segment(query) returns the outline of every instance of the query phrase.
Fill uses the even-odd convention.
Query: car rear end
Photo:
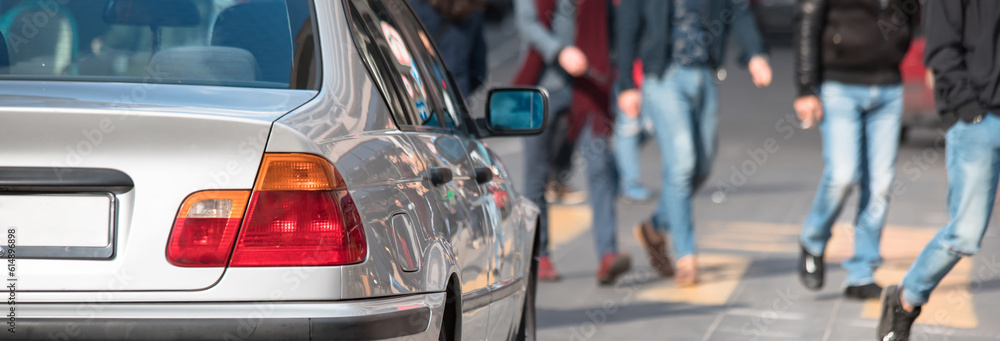
[[[327,21],[342,18],[337,2],[313,4],[311,0],[230,1],[226,0],[91,0],[73,1],[0,1],[0,31],[6,39],[8,61],[0,61],[0,225],[9,237],[2,250],[8,259],[9,327],[2,339],[108,340],[113,339],[377,339],[424,334],[432,323],[432,311],[443,310],[444,293],[401,295],[370,299],[347,287],[345,271],[369,268],[369,237],[346,182],[332,163],[309,148],[268,152],[277,120],[298,110],[332,111],[316,103],[332,97],[321,90],[320,31],[336,25]]]

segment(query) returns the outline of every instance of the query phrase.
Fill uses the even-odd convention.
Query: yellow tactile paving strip
[[[698,256],[699,270],[699,285],[691,287],[680,287],[675,285],[669,280],[658,282],[654,285],[644,288],[637,294],[637,298],[645,301],[668,302],[681,302],[702,305],[722,305],[726,303],[738,285],[740,280],[750,264],[750,259],[733,255],[704,253]]]
[[[592,222],[592,212],[587,206],[575,206],[549,205],[549,248],[554,249],[574,239],[589,229]]]
[[[802,227],[789,224],[774,224],[751,222],[732,221],[728,222],[718,221],[710,221],[700,224],[701,228],[696,227],[696,234],[701,230],[713,231],[697,235],[699,249],[706,250],[747,251],[752,252],[779,253],[798,252],[798,236]]]
[[[924,313],[915,322],[920,324],[961,328],[974,328],[979,326],[969,286],[972,267],[970,259],[965,258],[946,276],[923,309]],[[876,281],[884,285],[900,283],[909,267],[937,231],[933,229],[892,226],[887,226],[883,232],[882,245],[882,254],[885,262],[876,273]],[[840,225],[835,228],[827,253],[827,262],[840,262],[850,257],[853,252],[853,231],[850,225]],[[866,303],[862,313],[862,318],[877,319],[880,313],[880,301],[871,300]]]
[[[672,281],[663,281],[643,289],[637,294],[640,300],[664,302],[680,302],[703,305],[721,305],[727,302],[750,264],[749,258],[725,254],[717,251],[743,251],[773,253],[799,253],[798,236],[801,230],[800,225],[732,221],[707,221],[700,224],[704,230],[713,231],[698,235],[700,278],[701,284],[695,287],[683,288],[674,286]],[[979,325],[969,287],[972,268],[970,259],[964,259],[945,278],[924,309],[924,313],[917,319],[918,324],[963,328],[974,328]],[[898,284],[918,254],[936,232],[936,229],[895,226],[886,226],[883,236],[882,251],[885,263],[876,273],[877,282],[883,285]],[[570,241],[589,229],[591,214],[588,208],[581,206],[550,206],[550,246],[554,249]],[[853,230],[850,224],[838,224],[834,229],[826,255],[827,262],[833,266],[850,257],[853,252]],[[863,310],[861,318],[877,319],[880,309],[878,300],[869,300]]]

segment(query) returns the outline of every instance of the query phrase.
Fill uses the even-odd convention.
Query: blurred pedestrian
[[[992,0],[928,0],[925,4],[925,63],[933,72],[936,104],[944,122],[950,126],[946,136],[946,165],[949,179],[948,208],[951,219],[926,246],[906,274],[901,285],[888,287],[882,298],[882,308],[877,333],[878,340],[893,341],[907,340],[913,323],[934,289],[961,258],[978,252],[989,221],[997,191],[997,180],[1000,175],[1000,109],[1000,57],[997,53],[1000,43],[1000,2]]]
[[[616,101],[626,115],[638,116],[640,110],[652,120],[657,142],[662,155],[663,185],[657,210],[651,220],[641,223],[635,230],[637,237],[647,252],[651,265],[665,277],[673,276],[673,267],[665,249],[665,233],[670,232],[677,261],[675,282],[682,286],[696,285],[698,277],[691,207],[692,195],[709,175],[716,148],[716,119],[718,108],[716,77],[721,74],[728,34],[734,33],[742,53],[740,61],[747,66],[757,87],[769,86],[771,79],[771,71],[763,42],[747,0],[621,0],[616,21],[616,33],[618,76],[617,86],[623,90]],[[645,75],[641,92],[633,87],[633,62],[641,39],[643,47],[640,57]]]
[[[610,59],[610,14],[611,0],[584,1],[572,0],[514,0],[517,26],[530,48],[529,54],[514,83],[520,85],[537,85],[548,89],[552,118],[569,115],[569,138],[577,141],[580,151],[587,161],[587,182],[593,218],[592,225],[599,262],[597,277],[600,284],[610,284],[630,268],[630,257],[617,251],[615,206],[614,200],[617,189],[617,175],[608,141],[611,134],[610,98],[612,65]],[[554,141],[552,129],[524,140],[525,166],[525,195],[541,208],[540,223],[541,239],[538,277],[542,280],[558,280],[559,276],[550,259],[548,245],[548,205],[544,197],[545,186],[551,172],[551,146],[560,141]]]
[[[484,15],[484,4],[482,0],[408,0],[429,33],[448,69],[451,73],[458,88],[465,97],[469,97],[477,89],[483,85],[487,74],[487,47],[485,43],[483,31]]]
[[[614,135],[614,153],[620,176],[621,195],[628,203],[645,203],[653,200],[655,195],[654,191],[640,183],[641,173],[639,154],[641,148],[652,136],[652,121],[641,113],[626,113],[615,105],[616,117]],[[635,77],[634,83],[636,88],[641,88],[641,71]],[[616,97],[614,103],[620,91],[616,85],[615,90]],[[641,62],[636,61],[637,68],[641,69]]]
[[[823,260],[832,229],[850,192],[856,184],[860,187],[859,207],[854,226],[854,255],[843,263],[847,276],[844,285],[844,296],[859,299],[877,298],[883,289],[875,282],[874,271],[881,264],[880,241],[887,213],[895,167],[903,109],[903,91],[899,66],[909,47],[911,36],[919,22],[918,5],[914,0],[803,0],[797,5],[795,47],[797,59],[795,67],[798,96],[794,103],[794,109],[806,128],[817,124],[822,136],[825,167],[809,214],[800,237],[801,249],[798,271],[801,282],[809,289],[818,290],[824,285],[825,267]],[[903,1],[912,1],[917,8],[909,12],[903,11]]]
[[[487,62],[488,48],[485,43],[483,31],[484,17],[484,0],[408,0],[432,37],[463,95],[468,97],[484,84],[487,73]],[[545,195],[548,202],[569,205],[581,204],[587,200],[585,192],[575,189],[569,184],[576,141],[571,140],[568,135],[569,123],[564,115],[556,119],[549,129],[554,129],[555,136],[550,153],[555,156],[550,159],[552,170],[546,189]]]
[[[548,203],[564,205],[577,205],[587,201],[586,192],[576,188],[570,183],[573,173],[574,154],[576,150],[576,141],[569,133],[572,125],[569,115],[560,115],[545,129],[552,129],[550,152],[551,173],[546,189],[545,196]]]

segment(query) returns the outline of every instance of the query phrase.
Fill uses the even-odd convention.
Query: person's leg
[[[549,256],[548,241],[548,203],[545,197],[545,190],[551,174],[550,149],[552,134],[552,130],[547,130],[538,135],[523,138],[524,172],[524,185],[523,192],[526,197],[539,207],[539,256]]]
[[[653,122],[656,140],[660,149],[663,168],[663,181],[660,199],[653,221],[658,230],[671,233],[675,255],[679,258],[695,254],[694,240],[691,216],[691,199],[697,163],[695,119],[692,105],[696,99],[691,94],[697,92],[699,78],[697,72],[681,67],[670,67],[662,77],[649,76],[643,84],[643,109]]]
[[[598,257],[617,253],[615,198],[617,190],[618,175],[608,138],[596,135],[588,125],[581,133],[578,147],[586,160],[586,165],[588,188],[590,195],[590,207],[593,213],[592,229],[594,234],[595,244]]]
[[[631,118],[627,116],[619,110],[616,115],[616,121],[614,131],[614,157],[618,167],[621,179],[620,179],[622,194],[627,198],[635,200],[637,199],[644,200],[649,196],[646,189],[640,183],[639,153],[640,141],[643,130],[640,117]]]
[[[546,129],[541,134],[524,138],[523,145],[525,166],[523,194],[540,209],[539,216],[539,256],[541,257],[539,265],[539,279],[546,280],[557,280],[559,276],[548,257],[550,252],[549,247],[548,222],[548,203],[545,197],[545,191],[551,172],[550,154],[553,136],[552,130]],[[571,92],[567,89],[553,91],[550,97],[550,108],[553,113],[559,113],[564,111],[568,108],[571,101]],[[550,124],[559,115],[550,115]]]
[[[873,86],[872,105],[862,116],[865,136],[864,166],[860,192],[859,209],[854,229],[854,255],[842,264],[847,271],[846,286],[859,286],[874,283],[874,271],[883,262],[880,253],[880,241],[888,209],[891,187],[894,177],[903,107],[903,94],[901,85]]]
[[[698,145],[696,149],[697,153],[697,159],[695,179],[693,188],[696,190],[702,186],[710,175],[715,156],[717,149],[717,119],[719,108],[717,86],[714,81],[714,72],[708,68],[703,68],[701,72],[704,80],[701,85],[700,104],[695,112],[697,116],[695,121],[698,126],[697,130],[699,135],[696,141]]]
[[[996,133],[1000,128],[1000,118],[988,113],[980,123],[959,122],[947,132],[946,158],[949,182],[948,209],[952,220],[937,233],[924,249],[910,268],[902,282],[902,298],[911,305],[920,306],[926,303],[932,291],[961,258],[978,252],[987,227],[996,195],[998,178],[1000,171],[1000,137]]]
[[[569,140],[569,134],[570,126],[568,112],[562,111],[559,116],[551,127],[553,135],[550,154],[552,157],[549,162],[551,162],[552,172],[550,176],[552,180],[560,184],[568,183],[572,170],[572,159],[576,146],[576,141]]]
[[[620,178],[620,193],[628,200],[641,202],[651,200],[652,192],[640,183],[640,173],[639,152],[646,134],[642,116],[630,117],[616,106],[618,92],[616,88],[611,99],[612,109],[616,117],[614,129],[613,144],[614,157]]]
[[[843,206],[844,202],[854,183],[858,182],[859,158],[861,152],[862,128],[856,87],[833,82],[824,82],[821,89],[821,97],[824,115],[819,125],[823,143],[824,171],[809,214],[805,222],[800,240],[804,249],[812,255],[820,257],[824,254],[827,243],[831,235],[831,229]]]
[[[576,190],[569,184],[573,174],[573,158],[576,147],[576,141],[570,139],[570,120],[568,112],[564,110],[560,112],[551,111],[557,113],[547,129],[551,131],[552,137],[550,138],[549,153],[550,157],[547,161],[550,165],[551,170],[547,186],[546,198],[551,203],[557,203],[571,205],[579,204],[586,200],[586,195],[584,191]]]
[[[579,140],[579,148],[587,163],[587,176],[591,208],[593,213],[592,226],[595,242],[595,247],[599,262],[597,277],[599,284],[606,285],[613,284],[618,277],[628,271],[631,265],[631,260],[629,256],[618,252],[616,235],[616,224],[617,220],[615,202],[619,178],[611,148],[609,137],[594,132],[593,126],[587,125],[581,133]]]

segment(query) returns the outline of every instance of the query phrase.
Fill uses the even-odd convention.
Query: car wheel
[[[536,227],[536,232],[532,249],[532,254],[530,268],[530,273],[527,279],[528,281],[526,288],[525,297],[523,308],[522,316],[516,337],[516,340],[523,341],[534,341],[536,338],[536,306],[535,302],[537,287],[537,278],[539,251],[537,247],[539,239],[539,231]]]
[[[456,325],[461,317],[456,313],[459,305],[456,301],[456,297],[451,295],[453,293],[450,283],[446,303],[441,328],[439,332],[439,341],[450,341],[459,339],[458,335],[459,333],[459,329]]]

